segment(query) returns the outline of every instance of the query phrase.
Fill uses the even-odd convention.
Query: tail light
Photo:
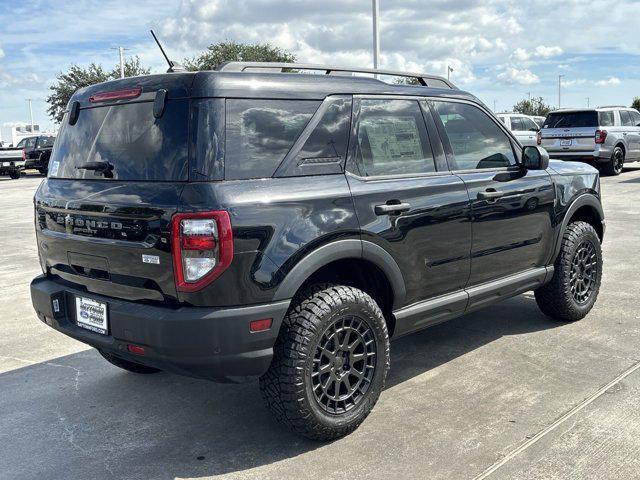
[[[542,135],[540,131],[539,130],[536,134],[536,141],[537,145],[541,145],[542,141]]]
[[[187,292],[198,291],[219,277],[229,266],[233,257],[233,238],[229,214],[225,211],[204,212],[177,214],[172,217],[172,250],[177,290]]]
[[[596,130],[595,135],[595,143],[598,144],[604,144],[607,136],[607,131],[605,130]]]
[[[26,160],[26,152],[24,148],[22,151],[22,160]]]

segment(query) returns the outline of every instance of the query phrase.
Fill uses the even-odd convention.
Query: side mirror
[[[525,146],[522,151],[523,165],[525,169],[532,170],[546,170],[549,165],[549,155],[547,151],[543,148],[539,146]]]

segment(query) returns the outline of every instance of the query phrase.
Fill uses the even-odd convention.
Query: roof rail
[[[602,106],[595,107],[598,108],[632,108],[624,105],[604,105]]]
[[[286,69],[316,70],[323,71],[328,75],[338,75],[348,73],[364,73],[378,75],[396,76],[401,77],[414,78],[423,86],[428,86],[438,88],[443,88],[458,89],[455,85],[445,78],[438,76],[419,73],[367,68],[359,68],[335,66],[316,64],[294,63],[270,62],[252,62],[232,61],[223,63],[215,69],[219,71],[236,72],[244,72],[248,70],[278,70],[281,72]]]

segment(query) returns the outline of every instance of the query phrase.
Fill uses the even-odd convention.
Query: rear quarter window
[[[605,111],[599,113],[599,122],[600,126],[614,126],[615,124],[615,119],[613,111]]]
[[[271,177],[319,106],[320,101],[278,100],[240,99],[228,99],[226,103],[225,174],[225,179],[239,179]]]

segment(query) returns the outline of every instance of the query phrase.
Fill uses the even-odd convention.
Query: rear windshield
[[[188,100],[168,100],[162,117],[156,119],[153,114],[153,102],[142,102],[81,109],[76,125],[70,125],[65,117],[50,160],[49,177],[72,179],[104,179],[152,181],[172,181],[187,180],[187,166]]]
[[[543,128],[563,128],[596,127],[598,126],[598,115],[596,111],[584,111],[580,112],[557,112],[549,114],[546,119]]]

